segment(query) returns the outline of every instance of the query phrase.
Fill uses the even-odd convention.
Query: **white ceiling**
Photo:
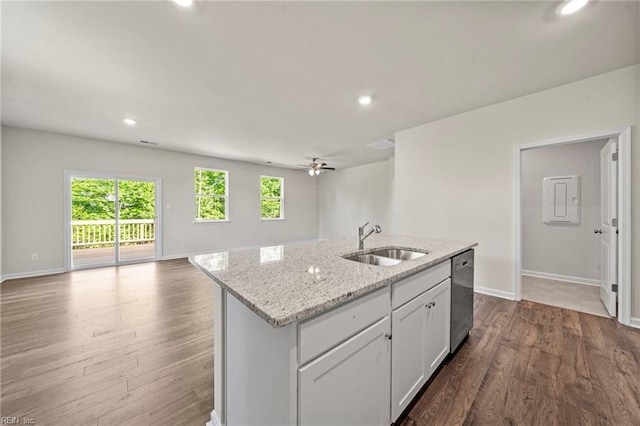
[[[256,162],[292,165],[317,156],[334,166],[343,167],[386,159],[393,151],[375,151],[363,145],[389,137],[403,129],[640,62],[638,2],[592,2],[579,14],[561,19],[553,13],[559,2],[414,2],[296,3],[196,2],[189,10],[168,2],[8,2],[2,4],[2,124],[137,144],[140,139],[157,142],[163,148]],[[364,93],[374,94],[374,104],[366,108],[358,105],[355,98]],[[121,121],[126,116],[138,120],[137,127],[126,127]]]

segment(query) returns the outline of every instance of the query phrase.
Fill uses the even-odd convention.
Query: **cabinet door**
[[[426,366],[425,345],[426,333],[425,329],[427,294],[421,295],[392,312],[392,357],[391,414],[394,423],[426,381]]]
[[[302,425],[381,425],[388,426],[390,422],[390,341],[388,337],[390,330],[390,320],[388,316],[298,370],[299,388],[298,396],[299,402],[298,423]]]
[[[426,370],[427,377],[428,379],[448,354],[450,346],[450,328],[451,280],[448,279],[426,293],[428,297],[426,315]]]

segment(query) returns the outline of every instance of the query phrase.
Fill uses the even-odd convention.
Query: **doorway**
[[[160,179],[106,174],[96,174],[77,172],[65,172],[67,221],[66,226],[66,269],[71,270],[156,260],[161,257],[161,226]]]
[[[517,300],[526,299],[554,304],[558,306],[604,316],[614,316],[623,324],[630,324],[631,255],[631,161],[630,154],[631,132],[629,127],[621,130],[544,141],[515,147],[516,179],[516,264],[514,293]],[[528,158],[540,157],[544,151],[555,152],[562,158],[546,157],[541,167],[544,171],[532,181],[530,167],[523,162]],[[553,169],[553,162],[570,165],[565,169]],[[588,158],[576,159],[577,152],[588,152]],[[532,207],[532,198],[538,205],[535,213]]]

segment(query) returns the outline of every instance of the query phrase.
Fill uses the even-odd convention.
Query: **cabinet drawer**
[[[390,290],[388,286],[322,315],[299,324],[298,329],[299,336],[298,344],[299,364],[303,364],[323,353],[389,314],[390,310]]]
[[[385,334],[390,332],[390,318],[385,317],[331,350],[298,369],[298,424],[308,426],[341,426],[345,425],[356,426],[388,426],[390,418],[389,410],[390,374],[390,343]]]
[[[448,260],[426,270],[392,284],[392,308],[396,309],[408,301],[425,291],[440,283],[451,275],[451,261]]]

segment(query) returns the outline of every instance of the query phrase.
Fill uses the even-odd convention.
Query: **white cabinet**
[[[374,292],[322,315],[303,322],[299,324],[298,351],[300,364],[304,364],[361,331],[390,314],[389,300],[391,292],[386,288]]]
[[[427,294],[424,293],[392,312],[392,380],[391,397],[392,405],[391,409],[392,419],[396,420],[420,389],[422,385],[426,380],[426,360],[425,349],[426,327]]]
[[[451,276],[451,261],[449,260],[431,267],[426,270],[410,276],[392,284],[392,308],[396,309],[415,297],[445,280]]]
[[[426,343],[427,379],[433,373],[449,353],[450,345],[450,317],[451,295],[451,279],[447,279],[436,287],[427,292],[428,303],[426,313]]]
[[[397,419],[440,364],[449,353],[450,311],[451,280],[447,279],[440,284],[416,297],[392,312],[392,362],[391,413],[393,422]]]
[[[305,320],[274,329],[243,302],[222,286],[215,285],[216,313],[215,330],[216,366],[214,423],[229,426],[268,425],[346,425],[387,426],[394,423],[420,391],[450,351],[451,262],[445,261]]]
[[[390,417],[389,409],[390,373],[389,367],[391,346],[389,338],[390,328],[390,317],[385,317],[318,358],[299,369],[298,376],[298,397],[299,401],[298,424],[305,425],[388,425]]]

